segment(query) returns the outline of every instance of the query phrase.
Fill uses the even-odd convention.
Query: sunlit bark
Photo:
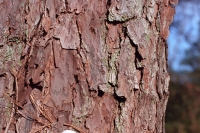
[[[16,112],[14,121],[10,125],[10,130],[20,133],[33,132],[40,131],[59,132],[69,128],[82,132],[99,133],[111,133],[165,132],[165,113],[168,96],[168,89],[169,77],[167,71],[167,48],[166,39],[168,35],[168,29],[174,14],[173,2],[167,0],[163,1],[159,0],[143,0],[139,1],[133,0],[122,1],[108,0],[98,0],[86,1],[70,0],[66,1],[60,0],[14,0],[16,1],[6,0],[0,3],[1,13],[0,19],[1,37],[0,42],[1,58],[1,75],[0,79],[1,85],[1,93],[0,103],[8,107],[11,99],[15,99]],[[10,117],[9,108],[1,108],[1,118],[3,118],[0,124],[1,129],[4,129]]]

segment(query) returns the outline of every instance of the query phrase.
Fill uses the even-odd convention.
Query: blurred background
[[[176,6],[176,13],[174,17],[174,20],[170,27],[170,34],[168,39],[169,53],[169,58],[168,56],[169,64],[169,71],[171,78],[169,89],[170,95],[167,107],[166,116],[166,133],[200,133],[200,0],[179,0],[179,2]]]

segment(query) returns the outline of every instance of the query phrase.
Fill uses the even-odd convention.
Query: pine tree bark
[[[167,70],[167,46],[166,41],[169,31],[169,25],[172,21],[175,10],[174,5],[178,1],[168,0],[143,0],[139,1],[133,0],[120,1],[110,0],[94,0],[90,1],[66,0],[0,0],[0,27],[1,31],[0,36],[0,58],[1,62],[0,75],[1,90],[0,88],[1,117],[0,128],[3,132],[7,127],[10,132],[24,133],[41,131],[44,132],[61,132],[65,129],[72,129],[80,132],[97,133],[131,133],[154,132],[158,133],[165,132],[165,114],[166,106],[169,94],[168,90],[169,78]],[[12,113],[11,114],[12,103],[15,103],[15,111],[14,118],[10,117]],[[7,124],[11,118],[12,120],[11,124]]]

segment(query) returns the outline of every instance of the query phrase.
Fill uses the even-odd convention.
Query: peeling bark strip
[[[169,93],[168,90],[169,77],[167,71],[167,46],[166,41],[169,31],[169,25],[172,21],[175,12],[172,4],[177,4],[176,0],[128,0],[124,1],[108,0],[85,0],[81,1],[77,0],[0,0],[0,63],[0,103],[2,107],[0,109],[0,116],[2,119],[0,123],[0,130],[5,130],[11,111],[11,102],[10,98],[4,97],[2,93],[6,93],[10,96],[15,96],[15,102],[19,104],[15,111],[15,119],[10,123],[9,130],[16,133],[40,132],[38,131],[56,133],[68,129],[80,129],[79,132],[98,133],[128,133],[153,132],[160,133],[165,132],[165,111]],[[12,74],[10,70],[14,70],[15,75]]]

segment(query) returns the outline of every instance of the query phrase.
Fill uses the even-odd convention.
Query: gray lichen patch
[[[19,67],[21,65],[20,56],[21,58],[22,48],[23,47],[21,43],[16,44],[12,45],[14,46],[8,45],[7,44],[5,45],[1,48],[0,49],[0,61],[2,65],[1,64],[0,69],[3,69],[7,71],[6,69],[11,68],[9,67],[14,67],[18,66]]]
[[[118,68],[116,67],[118,67],[116,62],[118,58],[119,54],[119,51],[118,50],[113,53],[109,55],[108,66],[109,66],[108,75],[108,82],[113,85],[115,86],[117,82],[117,78],[118,70],[117,72]]]
[[[119,1],[111,0],[111,4],[112,3],[109,9],[108,21],[116,21],[123,22],[135,17],[141,17],[142,15],[143,6],[144,0],[138,0],[140,1],[134,0]]]
[[[132,44],[136,45],[137,48],[139,53],[140,54],[142,58],[146,58],[147,53],[145,53],[145,49],[147,49],[151,42],[150,41],[151,34],[150,29],[150,27],[148,21],[142,18],[140,19],[130,20],[127,24],[127,33],[130,38],[132,42]]]
[[[128,24],[127,25],[127,31],[128,35],[133,42],[134,44],[138,45],[142,43],[144,45],[145,45],[145,41],[143,41],[147,39],[143,37],[146,37],[143,35],[148,35],[149,29],[149,23],[144,19],[136,19],[134,20],[130,20]]]

